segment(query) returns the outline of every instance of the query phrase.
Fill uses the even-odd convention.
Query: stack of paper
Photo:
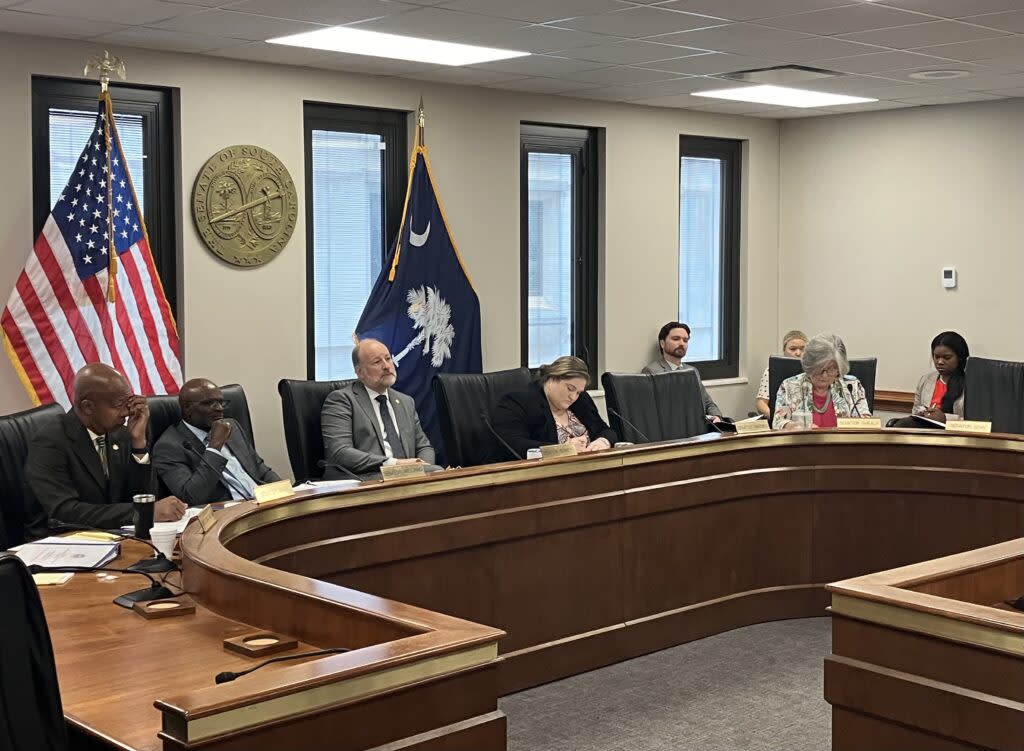
[[[50,537],[40,541],[23,545],[16,550],[16,554],[27,566],[36,565],[47,567],[96,567],[105,565],[119,555],[119,544],[115,543],[56,537]]]

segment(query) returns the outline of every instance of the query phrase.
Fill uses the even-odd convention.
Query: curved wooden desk
[[[182,537],[184,583],[203,610],[225,619],[288,634],[316,647],[353,646],[356,651],[253,674],[230,684],[159,695],[165,748],[242,749],[284,747],[441,751],[505,749],[505,721],[496,704],[499,695],[740,626],[775,619],[823,615],[828,602],[825,583],[1024,536],[1024,441],[1008,436],[960,435],[928,431],[820,432],[711,437],[683,443],[651,445],[587,456],[455,471],[416,480],[370,485],[331,495],[308,494],[258,506],[248,502],[221,512],[206,534],[193,522]]]

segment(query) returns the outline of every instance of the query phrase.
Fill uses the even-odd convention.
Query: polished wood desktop
[[[1024,594],[1024,537],[988,547],[831,584],[833,636],[832,652],[825,663],[825,697],[833,706],[833,751],[905,749],[944,751],[979,749],[1007,750],[1024,748],[1024,613],[1005,604]]]
[[[826,583],[1024,536],[1024,439],[925,431],[812,431],[694,439],[537,462],[519,462],[439,473],[424,479],[369,484],[334,494],[305,493],[278,502],[241,504],[221,512],[205,534],[194,521],[182,536],[183,584],[199,605],[196,616],[149,622],[108,603],[117,592],[91,593],[88,609],[57,601],[92,583],[86,576],[46,595],[47,614],[61,607],[54,638],[67,715],[73,720],[130,748],[248,749],[286,747],[436,751],[491,751],[505,748],[505,720],[496,703],[503,694],[744,625],[777,619],[825,615],[828,600]],[[314,647],[351,646],[355,651],[295,665],[276,665],[226,685],[213,686],[213,674],[254,662],[222,651],[220,640],[241,630],[270,629]],[[140,670],[116,670],[118,696],[132,696],[131,711],[103,699],[107,678],[87,641],[92,632],[106,650],[133,660]],[[160,650],[157,629],[167,629],[173,650]],[[184,649],[191,632],[200,647],[194,654]]]

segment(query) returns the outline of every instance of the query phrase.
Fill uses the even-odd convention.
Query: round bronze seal
[[[259,266],[274,258],[288,242],[294,230],[297,216],[297,200],[295,187],[287,168],[270,152],[255,145],[235,145],[223,149],[212,156],[199,172],[193,187],[192,204],[194,222],[207,247],[226,262],[243,267]]]

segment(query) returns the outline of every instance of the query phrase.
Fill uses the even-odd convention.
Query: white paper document
[[[47,538],[47,540],[23,545],[19,547],[16,554],[27,566],[34,565],[49,567],[95,567],[104,565],[118,556],[120,546],[116,543],[82,542],[54,542],[62,538]]]
[[[316,481],[308,481],[294,486],[292,490],[299,491],[309,490],[324,491],[340,490],[357,487],[363,483],[354,480],[348,479],[338,479],[340,480]]]

